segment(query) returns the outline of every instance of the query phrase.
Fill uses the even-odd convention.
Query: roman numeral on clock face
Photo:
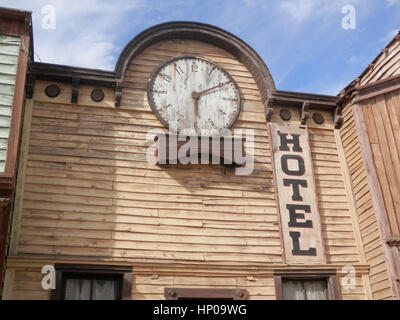
[[[166,74],[160,74],[160,75],[163,79],[164,80],[168,82],[171,82],[172,78],[172,77]]]
[[[178,74],[178,75],[182,75],[184,73],[183,69],[179,66],[175,64],[174,67],[175,65],[176,71]]]
[[[188,56],[178,56],[169,60],[155,70],[149,84],[147,91],[150,107],[164,125],[171,129],[171,123],[180,123],[177,127],[171,130],[178,132],[186,130],[193,130],[198,134],[204,134],[201,132],[209,132],[213,135],[218,131],[231,127],[238,117],[241,106],[239,89],[235,81],[227,71],[212,61],[202,57],[186,55]]]

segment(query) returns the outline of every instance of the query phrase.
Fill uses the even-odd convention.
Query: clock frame
[[[153,112],[161,123],[172,132],[178,133],[182,130],[192,128],[177,128],[176,131],[171,128],[169,123],[160,112],[160,106],[155,102],[154,95],[160,92],[154,90],[154,88],[156,77],[163,75],[162,71],[176,61],[188,59],[199,60],[207,64],[213,65],[212,70],[216,69],[221,73],[226,76],[227,81],[225,83],[221,83],[217,86],[211,86],[201,88],[199,92],[195,91],[191,92],[193,100],[193,105],[194,105],[196,94],[200,94],[197,97],[197,106],[186,106],[185,109],[193,108],[194,112],[198,113],[199,104],[198,103],[204,90],[208,93],[208,91],[217,90],[225,86],[227,87],[232,85],[235,95],[235,99],[231,98],[227,98],[223,100],[231,101],[231,105],[236,104],[235,111],[229,114],[227,123],[223,126],[219,128],[215,128],[213,135],[220,135],[225,130],[230,128],[236,121],[241,111],[242,105],[242,101],[239,87],[233,78],[226,69],[209,59],[200,56],[192,55],[179,55],[165,61],[156,68],[155,69],[148,80],[147,93],[148,102]],[[174,73],[181,75],[187,70],[178,69],[176,64]],[[212,131],[213,129],[200,127],[195,129],[198,135],[198,130],[207,130]],[[224,113],[225,110],[217,109],[217,105],[213,108],[213,112],[219,112]],[[173,80],[171,76],[166,75],[165,81],[169,82]],[[193,124],[198,123],[197,115],[193,114],[195,121]],[[186,96],[189,95],[187,91]]]

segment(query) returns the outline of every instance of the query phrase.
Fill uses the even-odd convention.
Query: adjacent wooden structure
[[[398,247],[399,213],[397,209],[399,180],[398,169],[400,144],[398,140],[399,102],[395,90],[388,90],[381,81],[376,84],[383,96],[369,96],[375,90],[367,83],[362,87],[349,86],[340,97],[277,91],[267,67],[254,50],[232,34],[210,25],[187,22],[171,22],[152,27],[134,38],[123,51],[113,72],[31,62],[28,83],[15,200],[13,204],[13,218],[3,299],[41,299],[62,298],[62,271],[82,274],[118,271],[126,280],[124,297],[134,299],[177,299],[205,298],[238,299],[282,299],[282,279],[326,279],[329,299],[398,299]],[[167,61],[182,55],[197,56],[213,61],[229,72],[239,89],[242,102],[241,111],[231,129],[250,129],[254,131],[254,171],[248,176],[235,175],[235,168],[213,164],[159,164],[146,162],[146,152],[153,141],[147,141],[147,132],[155,129],[170,134],[150,108],[147,96],[148,82],[155,70]],[[309,243],[318,243],[319,259],[285,259],[284,234],[288,221],[279,218],[278,210],[283,187],[275,182],[281,172],[273,168],[274,147],[268,126],[289,127],[293,134],[301,131],[307,138],[307,171],[311,193],[306,196],[317,232],[310,235]],[[51,292],[42,288],[42,268],[47,265],[56,266],[58,290]],[[379,72],[363,76],[354,85],[396,72],[391,60],[378,61]],[[396,49],[390,47],[388,56],[397,59]],[[395,87],[398,83],[389,76],[387,87]],[[305,221],[297,215],[296,221]],[[397,40],[390,45],[397,47]]]
[[[31,16],[30,12],[10,10],[4,8],[0,8],[0,193],[1,197],[0,204],[0,297],[2,292],[5,257],[9,238],[10,220],[10,212],[13,201],[20,142],[22,122],[24,111],[24,102],[26,79],[28,63],[33,56],[32,37]]]
[[[371,286],[374,299],[400,299],[400,263],[399,246],[396,240],[399,235],[399,185],[398,172],[399,152],[398,129],[400,118],[398,94],[400,66],[399,60],[400,38],[399,33],[382,51],[359,77],[342,91],[338,104],[343,113],[345,119],[341,132],[351,176],[353,191],[358,195],[356,201],[361,234],[367,262],[371,263]]]

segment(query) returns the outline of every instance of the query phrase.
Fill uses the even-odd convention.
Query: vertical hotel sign
[[[325,257],[321,231],[321,227],[316,195],[315,182],[312,167],[311,155],[307,130],[300,127],[273,123],[269,123],[270,137],[274,171],[276,193],[279,210],[282,240],[284,248],[285,258],[285,263],[325,263]]]

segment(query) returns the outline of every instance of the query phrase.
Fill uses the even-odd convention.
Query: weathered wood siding
[[[193,266],[183,265],[162,265],[156,266],[136,264],[133,274],[132,289],[132,299],[142,300],[149,299],[155,299],[164,300],[164,287],[227,289],[247,289],[250,300],[275,300],[274,267],[265,269],[255,268],[246,270],[234,268],[223,268],[215,266],[209,267],[198,267],[193,270]],[[6,276],[5,299],[31,299],[46,300],[50,299],[50,292],[42,289],[41,282],[44,275],[41,271],[44,265],[50,265],[54,264],[54,259],[16,258],[10,258],[8,264],[8,268]],[[341,298],[347,300],[360,300],[365,299],[362,283],[361,274],[365,273],[365,269],[357,269],[355,289],[341,289]],[[67,263],[70,261],[58,258],[56,262]],[[344,274],[339,273],[338,280],[341,284]]]
[[[373,299],[391,299],[392,295],[388,275],[383,249],[372,201],[365,168],[356,127],[354,121],[351,104],[347,104],[343,110],[344,122],[340,132],[351,183],[352,195],[354,200],[356,213],[366,261],[370,266],[369,279],[371,286],[371,291]]]
[[[4,172],[7,152],[8,141],[10,129],[11,116],[14,94],[14,90],[18,65],[18,61],[20,45],[20,38],[16,37],[0,35],[0,172]]]
[[[374,161],[384,201],[392,235],[396,236],[400,236],[400,108],[400,93],[398,90],[391,93],[379,96],[368,100],[362,103],[362,109],[373,154]]]
[[[63,259],[83,263],[90,261],[123,263],[133,265],[135,281],[133,298],[163,298],[162,287],[175,285],[193,287],[212,286],[247,287],[251,298],[274,299],[273,268],[284,268],[281,245],[265,112],[257,85],[248,70],[230,54],[214,46],[194,41],[175,40],[154,44],[134,58],[126,75],[120,109],[113,106],[114,93],[105,90],[106,98],[101,104],[90,101],[90,87],[81,86],[77,105],[70,105],[70,85],[61,85],[61,95],[51,100],[44,93],[44,88],[50,83],[36,81],[32,115],[24,190],[18,227],[14,240],[17,244],[9,261],[21,257],[17,268],[10,262],[7,273],[9,298],[48,298],[48,293],[40,289],[40,263],[34,266],[32,258],[41,257],[52,264]],[[146,95],[147,81],[152,71],[165,60],[179,54],[197,54],[213,60],[228,70],[238,84],[243,100],[243,109],[233,128],[255,129],[255,170],[250,176],[236,176],[234,170],[217,165],[157,166],[146,162],[146,132],[155,128],[165,130],[150,109]],[[310,142],[327,264],[319,267],[337,269],[340,279],[343,265],[355,265],[357,272],[356,289],[341,290],[342,299],[365,299],[365,290],[361,277],[360,260],[336,146],[331,113],[321,111],[327,121],[322,125],[316,125],[312,120],[308,120]],[[163,263],[171,263],[176,270],[185,269],[186,275],[170,272],[152,281],[147,273],[140,274],[138,263],[152,264],[151,271],[157,274]],[[291,123],[300,124],[298,109],[288,108],[292,113]],[[253,266],[257,269],[230,273],[231,268],[247,268]],[[277,109],[271,121],[282,122]],[[243,274],[254,275],[255,280],[243,278]]]

